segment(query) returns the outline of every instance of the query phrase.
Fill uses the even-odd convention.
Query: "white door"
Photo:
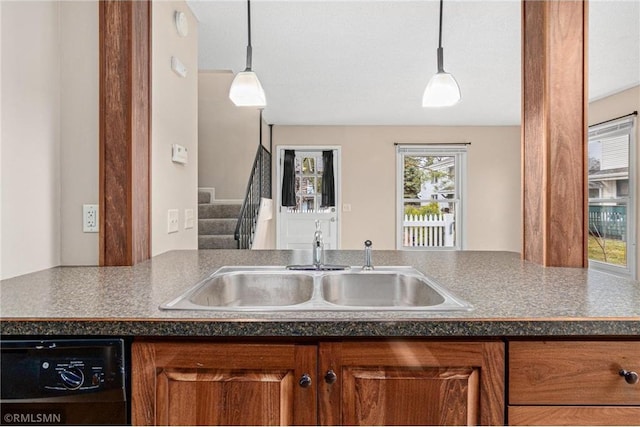
[[[321,230],[323,235],[325,249],[339,249],[339,243],[339,183],[340,147],[296,147],[278,147],[277,172],[277,249],[311,249],[316,220],[320,221]],[[323,152],[332,152],[333,182],[334,199],[330,200],[325,192],[325,199],[323,204],[323,179],[327,178],[325,165],[323,159]],[[293,171],[293,176],[285,173],[285,151],[294,154]],[[288,201],[283,204],[283,199],[288,199],[283,194],[283,178],[286,174],[291,181],[288,185],[294,187]],[[330,186],[330,180],[326,181],[325,190]]]

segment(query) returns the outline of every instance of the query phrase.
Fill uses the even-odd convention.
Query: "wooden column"
[[[587,2],[563,0],[524,0],[522,6],[522,64],[523,100],[522,135],[523,225],[523,258],[545,266],[587,267],[587,164],[586,160],[587,106]]]
[[[150,154],[151,80],[151,1],[104,0],[99,2],[100,42],[100,101],[99,199],[100,211],[100,266],[131,265],[150,257]]]

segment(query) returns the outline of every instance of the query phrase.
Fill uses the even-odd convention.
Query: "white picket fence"
[[[403,223],[403,247],[454,247],[454,214],[450,214],[432,215],[405,215]]]

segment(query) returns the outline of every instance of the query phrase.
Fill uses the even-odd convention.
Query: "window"
[[[616,180],[616,192],[618,197],[628,197],[629,195],[629,180],[627,179]]]
[[[322,178],[324,169],[322,151],[310,152],[298,151],[294,160],[295,200],[295,206],[287,207],[287,212],[302,212],[306,213],[323,212],[329,212],[332,207],[325,207],[321,206],[322,196]]]
[[[621,119],[590,127],[588,145],[588,180],[589,196],[588,219],[589,225],[588,248],[589,264],[591,268],[603,270],[630,277],[635,277],[635,238],[636,234],[635,207],[635,169],[634,165],[635,153],[635,143],[634,139],[635,117],[628,117]]]
[[[428,145],[407,145],[397,144],[397,151],[397,239],[396,248],[401,249],[462,249],[463,223],[463,185],[466,166],[466,144]]]
[[[600,196],[600,192],[599,188],[589,188],[589,198],[599,198]]]

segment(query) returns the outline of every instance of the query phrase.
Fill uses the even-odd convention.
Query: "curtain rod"
[[[638,115],[638,111],[633,111],[632,113],[628,114],[618,117],[590,125],[588,127],[598,126],[603,124],[607,123],[621,119],[632,116],[636,116]]]
[[[449,143],[443,142],[437,143],[433,142],[429,143],[406,143],[394,142],[395,147],[396,146],[401,145],[413,146],[413,145],[417,146],[432,145],[470,145],[473,143],[469,142],[463,142]]]

